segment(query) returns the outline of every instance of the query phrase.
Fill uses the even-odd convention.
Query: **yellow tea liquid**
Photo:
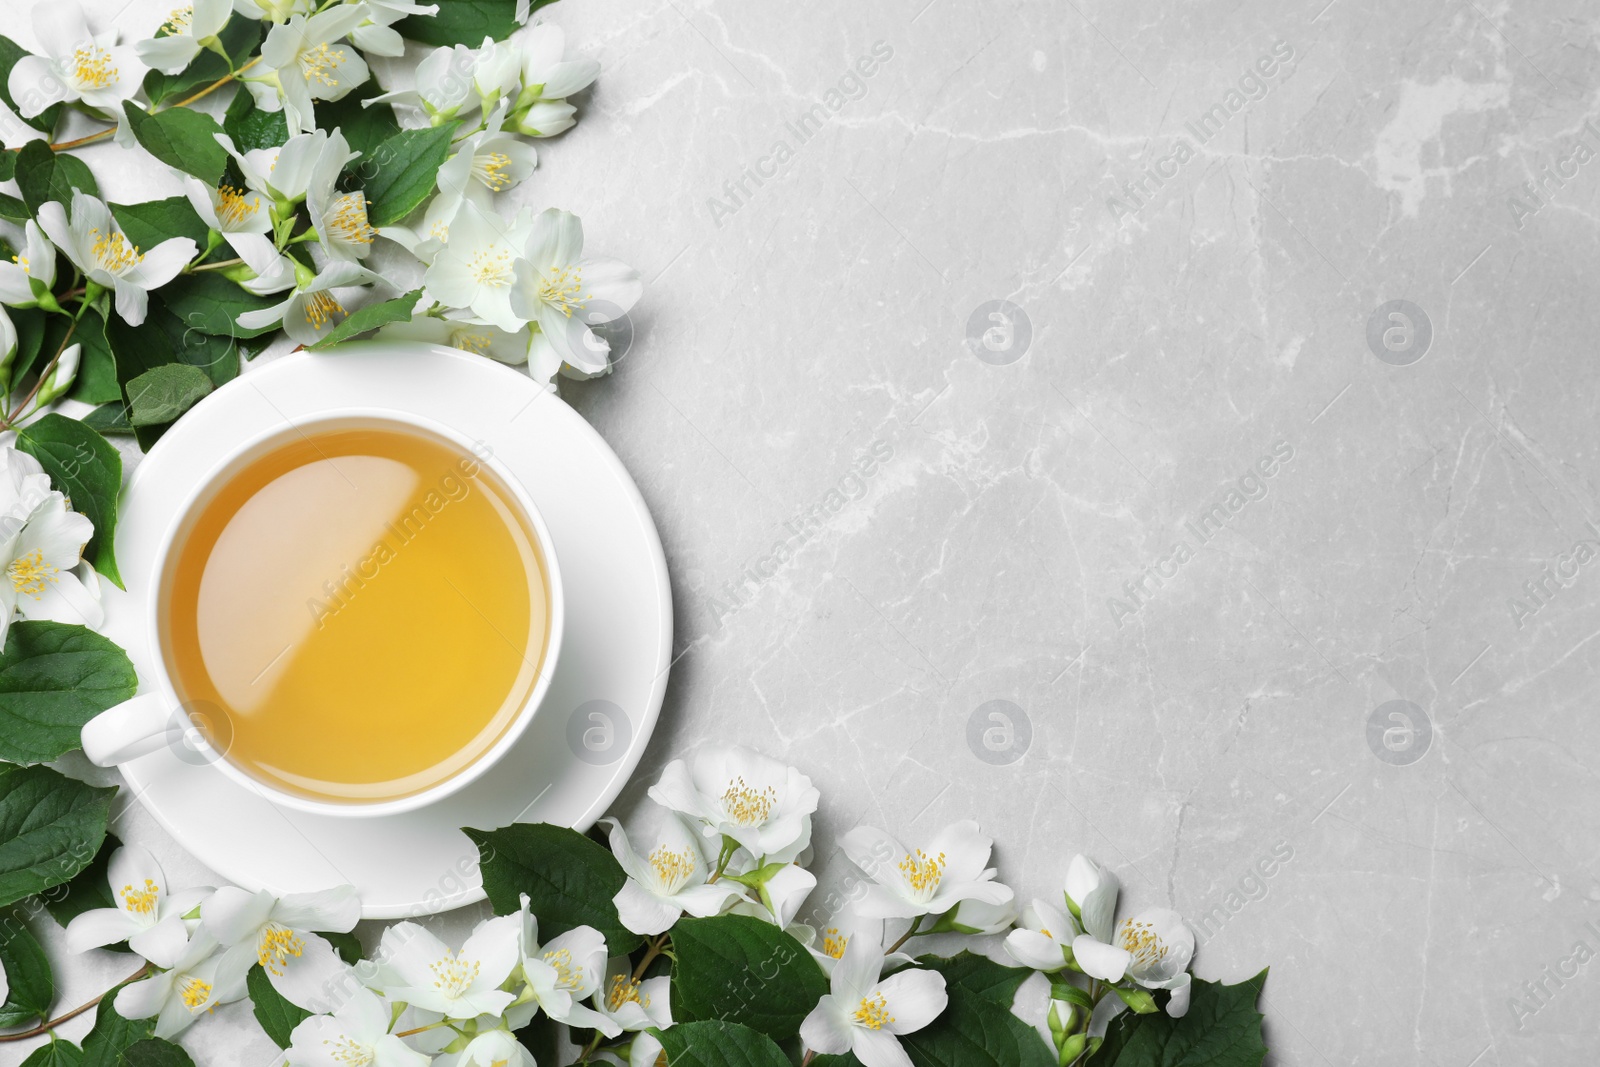
[[[539,549],[520,508],[487,468],[455,445],[411,429],[351,428],[294,437],[243,467],[206,501],[178,537],[169,565],[163,623],[169,670],[197,725],[228,759],[254,778],[285,791],[322,800],[368,802],[407,796],[445,781],[491,748],[519,713],[544,665],[549,627],[548,581]]]

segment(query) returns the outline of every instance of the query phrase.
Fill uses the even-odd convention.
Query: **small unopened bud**
[[[82,344],[73,344],[61,353],[49,375],[39,389],[36,406],[42,408],[65,394],[75,380],[78,370],[82,348]]]

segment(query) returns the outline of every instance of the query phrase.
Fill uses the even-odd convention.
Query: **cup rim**
[[[527,490],[491,450],[482,456],[473,447],[484,439],[473,440],[457,428],[413,412],[381,407],[345,407],[309,416],[254,434],[220,457],[185,495],[159,540],[149,579],[151,587],[145,619],[151,656],[152,687],[174,711],[184,706],[172,680],[163,648],[160,614],[164,601],[163,588],[177,535],[202,499],[232,467],[253,452],[288,434],[304,436],[319,426],[371,422],[423,430],[458,447],[494,472],[526,521],[543,556],[548,587],[549,619],[544,657],[529,694],[498,739],[478,757],[442,781],[413,794],[379,801],[324,801],[291,793],[253,777],[214,748],[198,728],[184,734],[210,766],[276,805],[313,814],[345,818],[369,818],[400,814],[420,809],[452,795],[483,775],[513,747],[547,696],[557,666],[564,633],[565,599],[560,567],[547,524]]]

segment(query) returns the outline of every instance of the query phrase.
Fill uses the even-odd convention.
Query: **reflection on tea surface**
[[[362,428],[302,436],[255,460],[223,485],[198,512],[170,559],[163,619],[171,673],[182,700],[216,704],[223,720],[207,732],[240,769],[277,788],[323,800],[374,801],[406,796],[440,783],[491,748],[527,700],[545,655],[549,621],[548,585],[539,551],[517,504],[477,460],[452,445],[412,431]]]

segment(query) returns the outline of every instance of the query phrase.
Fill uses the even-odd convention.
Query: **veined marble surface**
[[[604,66],[575,130],[548,144],[516,202],[577,211],[592,250],[637,264],[648,283],[632,348],[611,379],[562,388],[628,463],[657,519],[673,573],[679,652],[662,720],[624,811],[667,761],[710,739],[737,741],[795,762],[822,788],[818,863],[843,875],[834,839],[860,820],[913,840],[970,816],[996,838],[1001,877],[1027,898],[1056,892],[1072,853],[1089,852],[1123,876],[1125,908],[1170,904],[1199,930],[1198,976],[1235,982],[1272,966],[1264,1001],[1272,1064],[1555,1065],[1593,1061],[1600,952],[1600,734],[1594,723],[1600,576],[1594,281],[1600,247],[1599,15],[1581,3],[1032,3],[924,0],[791,6],[565,0],[540,11]],[[269,1067],[273,1049],[238,1004],[184,1038],[200,1062]],[[136,806],[116,828],[157,850],[180,882],[208,879]],[[100,952],[66,967],[60,1002],[74,1004],[131,968]],[[114,23],[148,34],[170,5],[132,0]],[[101,178],[113,199],[157,194],[129,167]],[[436,922],[456,933],[481,914],[469,909]],[[29,44],[24,2],[6,32]]]

